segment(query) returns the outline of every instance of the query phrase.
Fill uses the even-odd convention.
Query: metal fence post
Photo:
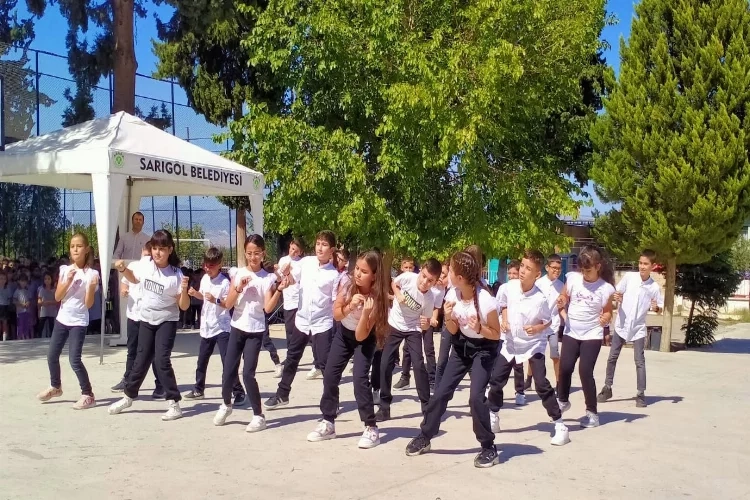
[[[178,203],[177,196],[174,196],[174,200],[175,222],[175,230],[176,246],[176,250],[179,254],[180,243],[179,228],[179,218]]]

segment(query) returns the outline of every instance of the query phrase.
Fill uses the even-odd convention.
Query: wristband
[[[217,297],[215,301],[217,305],[221,305],[221,299]]]

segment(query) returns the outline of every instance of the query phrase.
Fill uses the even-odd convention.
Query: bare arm
[[[282,294],[283,289],[287,286],[288,281],[285,277],[281,282],[272,284],[271,288],[265,292],[264,308],[265,312],[269,314],[273,312],[277,305]]]
[[[498,340],[500,337],[500,326],[499,317],[496,310],[492,309],[487,316],[487,325],[481,325],[479,332],[483,337],[492,340]],[[507,314],[507,309],[504,310],[504,314]]]

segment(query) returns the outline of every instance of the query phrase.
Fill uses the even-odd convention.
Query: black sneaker
[[[124,380],[121,380],[119,383],[112,387],[111,386],[111,391],[116,393],[120,393],[124,391],[125,383],[124,385]]]
[[[287,406],[289,403],[289,397],[285,398],[275,395],[267,400],[263,403],[263,407],[267,410],[272,410],[276,409],[280,407]]]
[[[383,422],[389,420],[390,420],[390,412],[389,408],[386,408],[380,407],[376,413],[375,415],[376,421],[377,422]]]
[[[612,392],[611,387],[609,387],[605,385],[600,392],[597,397],[597,402],[602,403],[612,398]]]
[[[157,400],[165,400],[166,398],[166,394],[164,390],[164,389],[159,390],[155,389],[152,394],[152,399]]]
[[[532,381],[533,377],[532,376],[528,376],[525,381],[524,386],[524,391],[526,391],[530,390],[532,385]]]
[[[494,445],[490,448],[483,448],[480,452],[475,458],[474,462],[474,466],[478,468],[486,468],[491,467],[499,463],[499,458],[496,447]]]
[[[393,387],[394,390],[405,390],[410,388],[410,378],[408,377],[402,376],[399,380]]]
[[[204,398],[204,394],[202,392],[194,391],[196,390],[191,390],[191,391],[187,393],[183,396],[185,399],[194,400],[199,400]]]
[[[416,456],[430,451],[431,447],[430,440],[421,434],[410,441],[407,446],[405,452],[406,456]]]
[[[243,392],[242,394],[238,394],[234,396],[233,406],[235,407],[239,407],[243,406],[246,402],[246,396]]]
[[[645,400],[645,395],[643,394],[638,394],[636,397],[636,407],[640,408],[644,408],[648,406]]]

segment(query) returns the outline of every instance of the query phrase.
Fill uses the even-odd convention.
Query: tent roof
[[[229,195],[262,196],[264,183],[262,174],[179,138],[125,112],[120,112],[107,117],[93,120],[9,145],[4,153],[0,153],[0,181],[91,190],[90,174],[99,173],[125,174],[135,183],[144,183],[142,195],[205,195],[220,194]]]

